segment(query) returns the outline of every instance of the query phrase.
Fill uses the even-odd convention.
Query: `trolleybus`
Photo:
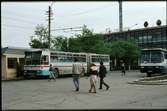
[[[25,51],[25,60],[24,71],[24,75],[27,77],[32,77],[45,76],[49,76],[49,65],[52,64],[55,73],[59,76],[61,75],[72,74],[72,65],[74,61],[74,58],[77,58],[79,62],[83,64],[85,71],[85,73],[88,73],[90,64],[93,63],[99,66],[100,61],[104,61],[103,62],[109,72],[109,55],[104,54],[86,53],[78,53],[70,52],[56,51],[45,49],[33,49]]]
[[[153,48],[149,49],[142,49],[141,52],[140,67],[140,72],[143,73],[147,73],[147,76],[151,76],[151,74],[159,73],[162,74],[167,74],[167,51],[166,49],[158,48]]]

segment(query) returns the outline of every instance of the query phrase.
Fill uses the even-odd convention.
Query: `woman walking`
[[[97,77],[98,75],[98,69],[96,65],[94,64],[92,64],[90,68],[90,86],[91,84],[89,92],[90,94],[91,92],[94,93],[96,93],[96,83],[98,79]],[[92,89],[94,89],[94,91],[92,92]]]

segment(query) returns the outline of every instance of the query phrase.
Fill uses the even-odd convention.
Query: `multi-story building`
[[[167,25],[162,25],[164,26],[150,27],[144,28],[132,30],[129,30],[121,32],[115,32],[107,34],[105,34],[105,39],[109,42],[111,42],[117,40],[129,40],[127,39],[131,40],[135,40],[138,44],[138,46],[141,48],[151,48],[149,47],[158,48],[163,48],[167,49],[167,33],[166,35],[167,29]]]
[[[167,49],[167,33],[166,35],[167,29],[167,25],[162,25],[164,26],[148,27],[139,29],[123,31],[124,32],[114,32],[106,34],[105,35],[105,39],[107,42],[111,42],[112,43],[113,41],[120,40],[132,40],[136,41],[137,45],[138,43],[139,48],[143,49],[144,48],[162,48]],[[117,67],[114,69],[120,69],[119,60],[118,62],[118,66],[114,66]],[[135,68],[135,69],[137,68],[137,64],[133,64],[133,65]],[[113,62],[112,65],[114,64]]]

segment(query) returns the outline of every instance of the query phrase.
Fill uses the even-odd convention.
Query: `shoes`
[[[101,89],[103,88],[98,88]]]
[[[91,90],[89,90],[89,93],[91,93]]]
[[[76,91],[79,91],[79,88],[77,88]]]
[[[95,93],[97,92],[93,92],[91,93]]]
[[[109,86],[105,89],[108,90],[110,87]]]

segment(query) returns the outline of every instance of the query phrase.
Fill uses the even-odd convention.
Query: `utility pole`
[[[48,40],[49,46],[48,44],[48,49],[50,49],[51,41],[51,18],[53,14],[51,8],[51,6],[49,6],[49,10],[47,12],[46,10],[48,17]]]
[[[123,30],[123,25],[122,12],[122,0],[119,0],[119,31],[122,32]]]
[[[48,18],[48,35],[49,37],[48,36],[49,43],[49,47],[48,47],[50,50],[50,34],[51,22],[51,6],[49,6],[49,10],[48,15],[49,13]]]

